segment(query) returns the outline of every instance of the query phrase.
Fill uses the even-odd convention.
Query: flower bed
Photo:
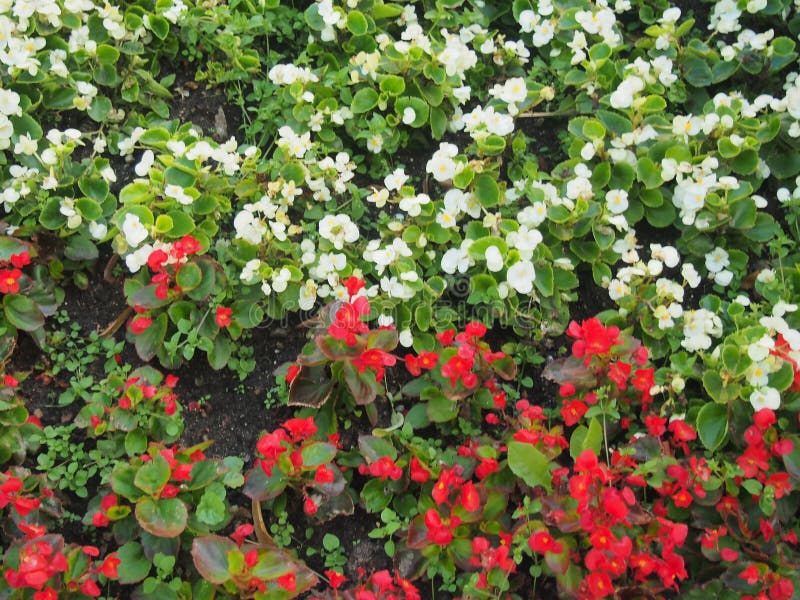
[[[364,0],[188,2],[143,0],[116,5],[70,0],[0,6],[0,134],[3,216],[0,222],[0,415],[2,597],[267,598],[527,598],[800,598],[797,503],[800,480],[800,273],[796,246],[800,233],[800,81],[797,58],[798,6],[786,0],[722,0],[677,7],[661,1],[432,0],[398,3]]]

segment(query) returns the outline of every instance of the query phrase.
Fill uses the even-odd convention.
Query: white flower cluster
[[[437,54],[436,58],[444,67],[447,75],[451,77],[455,76],[463,79],[467,71],[473,68],[477,65],[477,55],[459,36],[442,29],[440,32],[446,41],[446,45],[444,49]]]
[[[350,216],[346,214],[337,214],[335,215],[327,215],[319,221],[318,226],[319,235],[324,239],[330,241],[337,250],[342,250],[345,243],[352,243],[359,239],[359,230],[356,224],[352,222]]]
[[[308,171],[306,182],[315,200],[324,202],[332,198],[332,192],[340,195],[347,192],[347,183],[353,179],[356,166],[347,152],[338,152],[335,157],[326,156],[316,161],[306,161],[305,165]]]
[[[578,11],[575,15],[575,19],[585,32],[591,35],[598,35],[602,37],[603,41],[612,47],[614,47],[621,43],[621,36],[615,31],[616,17],[613,11],[606,6],[595,11]]]
[[[257,202],[245,204],[242,209],[234,218],[235,237],[257,246],[273,238],[282,241],[286,240],[291,222],[286,212],[288,203],[278,204],[273,203],[272,198],[268,195],[264,195]]]
[[[441,182],[449,181],[464,168],[464,163],[454,160],[459,155],[459,148],[452,143],[442,142],[438,149],[426,163],[426,172],[432,175],[436,181]]]
[[[307,131],[299,135],[288,125],[284,125],[278,129],[278,138],[277,145],[291,156],[297,158],[303,158],[312,145],[310,137],[310,132]]]
[[[273,84],[283,86],[291,85],[297,82],[305,83],[318,82],[318,77],[309,69],[305,67],[299,67],[291,63],[287,64],[277,64],[270,69],[268,76],[270,80]]]
[[[737,178],[730,176],[723,176],[718,178],[715,171],[719,166],[717,157],[711,156],[705,159],[697,166],[684,161],[679,162],[670,158],[661,159],[661,176],[664,181],[676,180],[676,185],[673,192],[672,201],[675,207],[679,209],[679,214],[684,224],[689,225],[694,224],[699,229],[707,228],[707,220],[696,220],[697,214],[704,208],[707,195],[712,191],[719,190],[723,191],[735,189],[738,185]]]
[[[10,147],[11,143],[11,139],[14,133],[14,126],[8,117],[15,116],[22,116],[22,111],[20,105],[20,96],[14,91],[0,88],[0,149],[5,149]]]
[[[464,128],[474,140],[482,140],[492,134],[504,137],[514,132],[514,121],[511,115],[499,112],[490,106],[485,108],[478,106],[458,120],[453,124],[457,130]]]

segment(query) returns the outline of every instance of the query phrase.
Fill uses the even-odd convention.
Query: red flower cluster
[[[396,481],[402,477],[403,471],[390,456],[384,456],[369,464],[361,464],[358,469],[360,474],[379,478],[384,481],[388,479]]]
[[[339,590],[348,579],[336,571],[329,570],[324,573],[328,578],[330,587],[336,592],[335,597],[339,597],[340,592],[342,597],[351,598],[358,600],[420,600],[420,594],[416,587],[409,581],[401,577],[397,572],[393,575],[387,570],[376,571],[364,582],[353,588],[339,592]],[[360,567],[357,572],[359,580],[363,581],[366,576],[366,571]],[[310,600],[320,600],[319,598],[311,596]]]
[[[370,313],[369,300],[364,296],[358,296],[351,302],[343,304],[335,313],[334,321],[328,326],[328,333],[337,340],[343,340],[347,346],[355,346],[358,342],[358,336],[369,332],[369,327],[360,318]]]
[[[360,355],[351,361],[359,373],[365,372],[367,368],[371,368],[375,373],[375,378],[377,382],[382,381],[385,373],[384,367],[389,366],[394,366],[398,358],[386,351],[378,348],[367,348]]]
[[[478,536],[472,539],[472,555],[469,561],[470,565],[479,571],[478,580],[475,587],[480,590],[489,587],[488,576],[489,572],[496,568],[508,574],[516,573],[517,564],[510,555],[511,543],[511,536],[504,534],[500,534],[501,544],[494,548],[486,537]]]
[[[620,455],[615,455],[613,469],[600,462],[593,451],[587,449],[575,460],[574,473],[568,480],[569,496],[579,502],[571,517],[577,519],[583,532],[587,533],[590,549],[583,558],[588,574],[581,583],[578,598],[594,599],[613,595],[615,591],[614,582],[629,573],[635,581],[645,581],[653,575],[657,576],[664,588],[677,588],[676,580],[688,578],[683,559],[675,550],[684,544],[688,531],[687,525],[674,523],[661,516],[654,518],[646,532],[633,539],[627,535],[617,533],[619,526],[630,527],[637,501],[632,489],[623,482],[622,469],[635,468],[635,463],[631,464]],[[552,542],[540,532],[541,538],[528,540],[531,547],[546,550]],[[557,524],[567,518],[566,514],[553,513],[549,515]],[[661,548],[660,556],[649,550],[652,542]],[[625,478],[630,483],[642,483],[636,476]]]
[[[22,275],[21,269],[31,263],[29,252],[25,251],[18,254],[11,255],[8,261],[0,261],[0,289],[0,293],[7,294],[15,294],[19,292],[20,288],[19,280]],[[10,266],[14,268],[7,268]]]
[[[38,498],[26,495],[22,493],[23,485],[23,481],[12,475],[9,470],[0,476],[4,480],[0,484],[0,510],[11,504],[14,510],[20,517],[24,517],[32,511],[40,506],[40,501]]]
[[[584,364],[588,366],[593,356],[604,355],[608,354],[611,348],[622,343],[619,335],[620,331],[618,327],[613,326],[605,327],[598,318],[594,317],[584,321],[580,325],[575,321],[571,321],[565,333],[575,339],[572,346],[572,354],[577,358],[584,358]]]
[[[114,507],[119,506],[118,502],[118,498],[116,494],[111,493],[104,496],[101,500],[100,509],[92,514],[92,524],[96,527],[105,527],[109,525],[111,519],[108,514],[109,510]]]
[[[16,570],[12,569],[7,569],[4,574],[7,584],[14,589],[27,588],[42,590],[47,582],[55,575],[66,571],[68,567],[66,558],[60,550],[55,549],[47,539],[41,538],[26,543],[19,551],[19,566]]]

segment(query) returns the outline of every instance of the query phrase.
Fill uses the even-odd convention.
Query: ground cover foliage
[[[9,0],[0,4],[0,295],[0,442],[1,594],[3,598],[540,598],[800,598],[797,504],[800,481],[800,254],[800,81],[796,48],[800,4],[786,0],[728,0],[671,4],[663,0],[452,0],[184,1]],[[231,430],[194,432],[214,408],[236,424]],[[249,427],[258,441],[242,453],[215,450]],[[228,390],[202,386],[210,370],[240,383]],[[251,403],[246,413],[232,411],[234,395]],[[272,376],[267,354],[273,351],[283,363]],[[256,375],[267,389],[248,387]]]

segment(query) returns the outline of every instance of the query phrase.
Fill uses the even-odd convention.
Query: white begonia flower
[[[411,125],[415,121],[417,116],[415,111],[412,107],[408,106],[403,111],[402,118],[402,122],[407,125]]]
[[[762,283],[769,283],[775,281],[776,277],[775,270],[768,268],[766,268],[759,271],[758,275],[756,276],[756,280]]]
[[[660,275],[663,271],[664,266],[663,262],[657,259],[652,259],[647,262],[646,267],[648,274],[652,276],[656,276]]]
[[[150,244],[146,244],[127,255],[125,259],[126,265],[131,273],[136,273],[146,264],[149,257],[154,248]]]
[[[533,284],[536,275],[533,263],[528,260],[521,260],[508,268],[506,278],[509,285],[515,289],[519,294],[529,294],[533,289]]]
[[[749,400],[755,412],[757,412],[763,408],[767,408],[774,411],[779,409],[781,404],[780,392],[774,388],[765,386],[757,389],[752,392],[749,398]]]
[[[689,263],[685,263],[681,269],[681,273],[684,279],[688,284],[691,288],[695,288],[699,286],[702,280],[699,274],[693,264]]]
[[[725,269],[714,274],[714,281],[717,285],[724,286],[728,286],[732,280],[733,276],[732,272],[726,269]]]
[[[556,22],[553,20],[543,20],[534,26],[532,41],[533,46],[538,48],[546,45],[553,39],[556,28]]]
[[[705,255],[705,263],[707,270],[711,273],[716,273],[721,271],[730,264],[728,252],[722,248],[716,246],[712,251]]]
[[[497,246],[491,245],[485,250],[485,257],[487,264],[487,269],[491,272],[497,272],[503,269],[504,265],[503,257]]]
[[[137,215],[129,212],[125,216],[125,218],[122,224],[122,233],[128,245],[134,248],[138,246],[149,236],[148,232],[146,228],[142,223]]]
[[[273,271],[272,276],[272,288],[274,291],[279,293],[285,291],[291,278],[291,273],[289,269],[284,267],[277,271]]]
[[[151,168],[154,162],[154,154],[152,150],[146,150],[143,154],[139,162],[135,165],[134,170],[135,174],[140,177],[146,177],[149,173],[150,168]]]
[[[244,266],[240,274],[240,280],[247,284],[256,283],[257,275],[262,263],[259,259],[251,259]]]
[[[776,317],[783,317],[787,313],[794,312],[798,310],[798,304],[790,304],[780,300],[773,306],[772,315]]]
[[[180,204],[185,205],[191,205],[195,199],[191,195],[187,194],[185,190],[182,186],[171,184],[165,185],[164,195],[175,200]]]
[[[748,357],[755,362],[759,362],[765,360],[769,354],[770,350],[774,349],[774,340],[768,335],[764,335],[757,341],[748,345],[747,350]]]
[[[19,136],[18,140],[14,147],[14,153],[17,154],[31,155],[35,154],[38,148],[38,141],[26,134]]]
[[[521,12],[518,19],[522,32],[529,33],[533,31],[533,27],[538,23],[539,19],[538,15],[533,11],[533,10],[527,9]]]
[[[612,107],[619,109],[624,108],[628,108],[633,104],[635,95],[644,90],[644,83],[641,78],[634,76],[628,76],[621,82],[617,88],[611,95],[609,101]]]
[[[413,346],[414,339],[410,329],[405,329],[398,333],[398,340],[400,344],[404,347],[408,348]]]
[[[465,273],[471,264],[471,260],[467,249],[462,247],[460,248],[452,248],[446,251],[442,257],[441,262],[441,266],[445,273],[453,274],[457,271],[460,273]]]
[[[98,240],[103,238],[107,235],[108,229],[106,224],[95,221],[90,221],[88,226],[90,234],[93,238]]]
[[[769,363],[762,361],[755,362],[748,367],[745,374],[750,385],[756,387],[766,386],[768,383],[770,368]]]
[[[680,256],[676,248],[669,246],[662,246],[659,244],[651,244],[650,249],[652,257],[661,261],[668,268],[673,268],[677,266],[680,261]]]
[[[654,317],[656,318],[659,329],[667,329],[672,328],[675,324],[674,319],[680,318],[683,314],[683,309],[681,305],[673,302],[669,306],[659,305],[654,312]]]
[[[432,174],[435,179],[440,182],[447,181],[453,178],[459,171],[459,164],[453,160],[458,154],[458,147],[450,143],[442,142],[439,148],[433,155],[426,165],[426,172]]]
[[[612,189],[607,192],[605,198],[608,209],[612,214],[620,214],[627,210],[629,205],[628,198],[628,194],[625,190],[619,189]]]
[[[9,116],[22,116],[22,111],[20,105],[20,96],[15,91],[2,89],[0,87],[0,113]]]
[[[373,204],[378,208],[382,208],[386,203],[389,198],[389,190],[385,188],[375,189],[374,188],[373,192],[366,197],[367,201]]]
[[[387,190],[394,191],[399,190],[408,181],[409,177],[402,168],[398,168],[384,178],[384,184]]]
[[[320,236],[330,241],[337,250],[342,250],[345,243],[351,243],[356,241],[359,237],[359,230],[355,223],[353,223],[349,216],[345,214],[338,214],[336,215],[326,215],[318,224],[318,228]]]
[[[430,203],[432,199],[426,194],[422,193],[414,196],[406,197],[402,198],[399,203],[399,208],[404,211],[410,216],[415,217],[420,215],[422,206]]]
[[[519,230],[512,235],[510,233],[509,236],[513,241],[514,247],[521,251],[519,253],[530,256],[535,249],[544,240],[541,232],[534,228],[529,228],[523,225]]]
[[[571,200],[582,199],[591,199],[594,194],[590,179],[587,177],[578,176],[568,181],[566,187],[566,197]]]
[[[298,306],[300,310],[307,311],[312,309],[316,301],[318,294],[318,289],[316,284],[313,280],[309,279],[300,287],[298,295]]]
[[[630,294],[631,293],[631,289],[629,285],[619,279],[615,278],[610,281],[608,289],[611,300],[615,301]]]

